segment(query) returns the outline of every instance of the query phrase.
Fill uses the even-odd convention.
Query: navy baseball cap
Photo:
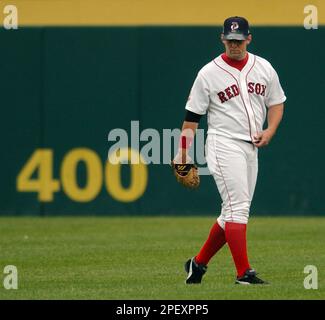
[[[248,35],[250,34],[249,29],[249,24],[248,22],[245,18],[241,17],[235,16],[234,17],[230,17],[225,20],[224,23],[223,32],[225,41],[226,40],[243,40],[247,39]]]

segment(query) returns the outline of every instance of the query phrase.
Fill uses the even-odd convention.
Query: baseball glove
[[[175,176],[177,181],[185,187],[193,189],[198,187],[200,183],[200,178],[198,174],[198,169],[196,165],[191,163],[187,164],[176,164],[172,161],[171,165]]]

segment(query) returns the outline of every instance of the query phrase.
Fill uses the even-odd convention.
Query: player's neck
[[[242,56],[238,57],[232,57],[225,52],[223,55],[223,57],[227,57],[225,58],[233,61],[240,61],[244,60],[248,58],[248,53],[246,50],[245,52]]]
[[[238,69],[240,71],[244,68],[248,60],[248,54],[246,51],[246,54],[244,58],[240,60],[233,59],[229,57],[226,53],[223,53],[221,56],[224,61],[229,65],[234,68]]]

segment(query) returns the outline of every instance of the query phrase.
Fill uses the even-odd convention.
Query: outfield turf
[[[270,286],[240,286],[234,284],[235,270],[227,245],[212,259],[202,285],[184,285],[185,273],[183,266],[185,260],[195,254],[203,243],[214,220],[214,217],[153,217],[103,218],[61,217],[59,218],[0,218],[0,270],[7,265],[14,265],[18,268],[19,286],[18,290],[5,290],[2,285],[5,275],[0,272],[0,299],[186,299],[325,299],[325,218],[251,218],[248,228],[248,246],[251,265],[258,271],[260,277],[270,282]],[[305,275],[303,271],[306,265],[315,265],[318,269],[318,290],[306,290],[303,285]]]

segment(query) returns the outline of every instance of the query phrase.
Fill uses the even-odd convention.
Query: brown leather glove
[[[200,183],[200,178],[198,174],[198,169],[196,165],[191,163],[185,164],[177,164],[173,162],[171,164],[175,176],[177,181],[185,187],[193,189],[198,187]]]

